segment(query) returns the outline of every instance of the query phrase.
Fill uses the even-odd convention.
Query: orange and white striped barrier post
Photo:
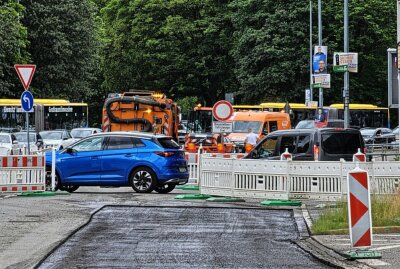
[[[285,149],[285,152],[282,153],[280,157],[280,160],[292,160],[292,155],[289,151],[288,153],[288,148]]]
[[[352,248],[368,248],[372,246],[372,220],[371,213],[370,190],[370,186],[368,172],[357,167],[353,170],[348,172],[347,178],[348,192],[348,209],[349,229]],[[355,251],[351,251],[347,253],[350,259],[365,258],[379,258],[381,257],[380,253],[366,249],[358,249]]]
[[[360,150],[360,148],[358,148],[358,152],[353,155],[353,162],[366,162],[366,154],[362,153]]]

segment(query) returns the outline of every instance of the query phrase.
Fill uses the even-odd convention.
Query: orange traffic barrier
[[[254,148],[254,146],[250,144],[246,144],[245,147],[245,152],[248,153]]]

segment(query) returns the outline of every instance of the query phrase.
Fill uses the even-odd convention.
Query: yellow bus
[[[87,103],[76,103],[61,99],[35,99],[33,109],[29,112],[28,112],[30,127],[35,128],[37,131],[59,129],[70,129],[80,127],[87,127],[88,123],[88,107]],[[20,99],[0,99],[0,127],[26,129],[26,119],[25,112],[22,108]]]
[[[235,111],[237,112],[242,111],[261,111],[263,110],[261,105],[233,105],[234,112]]]
[[[304,120],[314,119],[317,107],[316,105],[311,106],[307,106],[303,103],[289,103],[289,113],[291,120],[292,126],[295,127],[299,121]],[[261,103],[260,105],[263,109],[264,111],[277,112],[285,112],[285,109],[286,103],[272,102],[269,102],[265,103]]]
[[[385,107],[379,107],[375,105],[369,104],[349,104],[349,109],[350,113],[349,120],[349,125],[362,128],[365,127],[372,127],[376,128],[381,127],[385,127],[390,128],[390,116],[389,109]],[[338,119],[344,119],[344,104],[333,104],[328,107],[331,109],[337,109],[338,113]]]

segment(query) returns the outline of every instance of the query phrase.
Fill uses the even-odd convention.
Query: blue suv
[[[81,186],[131,186],[137,193],[148,193],[154,190],[159,193],[167,193],[172,191],[176,185],[187,183],[189,175],[184,153],[179,146],[171,137],[139,132],[111,132],[92,135],[73,144],[62,150],[56,152],[56,189],[72,192],[76,190]],[[50,183],[52,158],[51,152],[47,152],[46,157],[47,185]]]

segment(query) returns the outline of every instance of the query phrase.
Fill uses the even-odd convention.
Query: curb
[[[294,242],[303,250],[308,253],[315,258],[328,265],[332,266],[336,268],[344,268],[346,269],[351,268],[364,269],[368,269],[373,268],[357,261],[350,261],[346,259],[343,255],[328,247],[323,244],[312,236],[311,232],[312,222],[305,204],[304,203],[300,209],[294,209],[293,212],[296,223],[300,236],[300,240]]]

